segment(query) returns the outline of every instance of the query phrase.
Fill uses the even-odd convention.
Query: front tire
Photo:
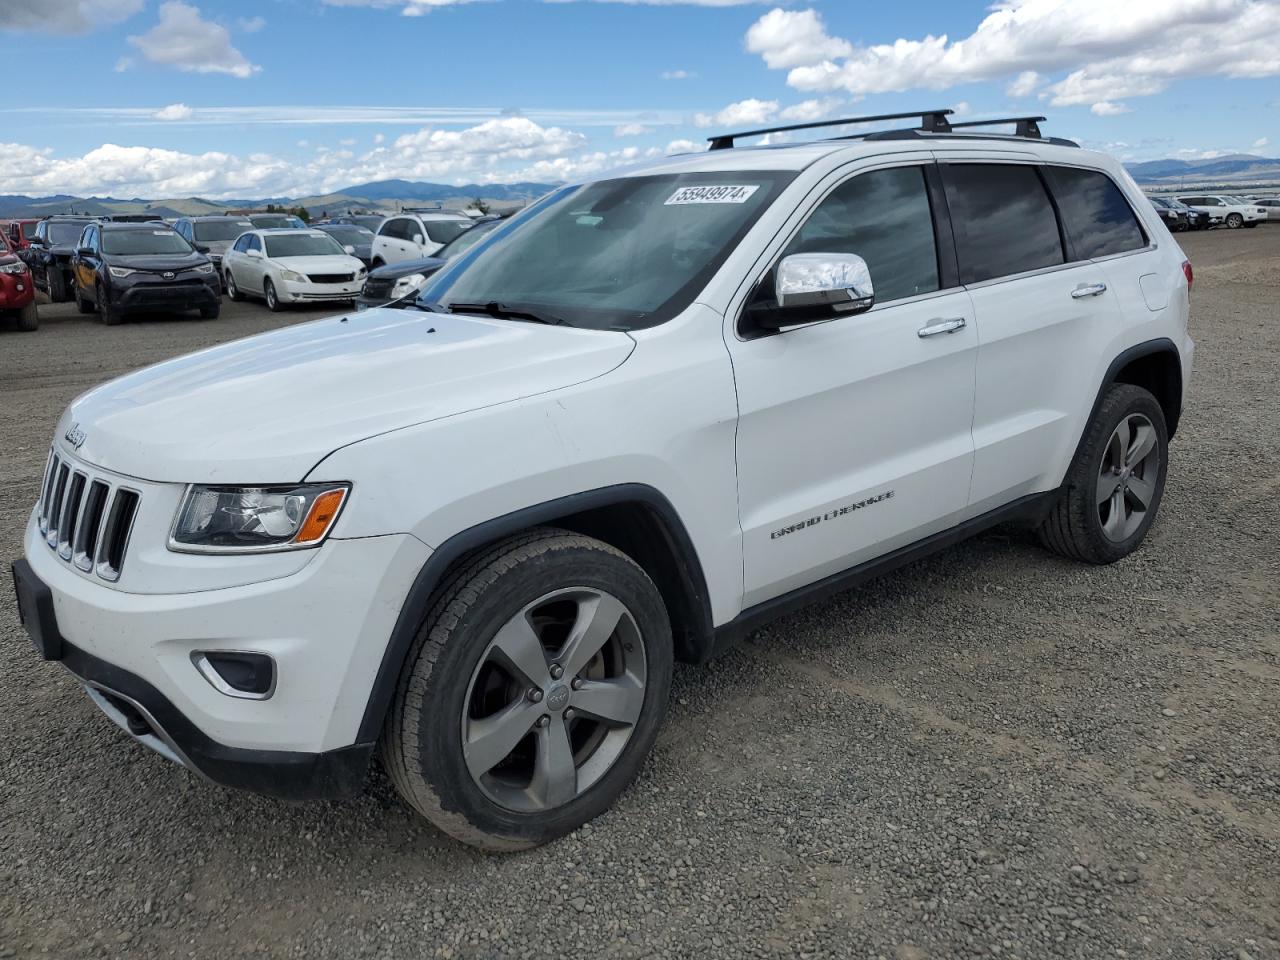
[[[37,304],[33,301],[18,311],[16,318],[16,323],[18,331],[31,332],[37,330],[39,326],[39,320]]]
[[[52,303],[65,302],[68,298],[62,272],[56,265],[48,265],[45,270],[46,289]]]
[[[271,312],[280,312],[282,305],[279,300],[276,290],[273,283],[269,278],[264,281],[264,296],[266,305]]]
[[[540,529],[504,541],[471,557],[445,583],[410,650],[381,742],[383,759],[393,784],[409,804],[454,838],[487,850],[523,850],[566,834],[605,811],[634,778],[655,741],[670,691],[673,652],[670,624],[660,594],[646,573],[626,555],[602,542],[562,530]]]
[[[1232,213],[1227,216],[1225,221],[1226,225],[1229,229],[1238,229],[1243,226],[1244,223],[1242,215],[1237,213]]]
[[[238,302],[243,301],[245,297],[244,293],[240,290],[236,284],[232,271],[229,269],[225,271],[225,287],[227,295],[231,301]]]
[[[93,301],[84,299],[81,291],[78,285],[75,288],[75,296],[77,309],[80,314],[87,315],[95,313],[97,309],[96,305]]]
[[[1142,542],[1155,518],[1162,498],[1168,463],[1168,433],[1163,411],[1151,392],[1130,384],[1112,384],[1087,430],[1076,458],[1069,469],[1061,493],[1039,530],[1043,545],[1064,556],[1093,564],[1110,564],[1132,553]]]
[[[119,309],[108,302],[101,284],[98,284],[95,288],[100,317],[104,325],[120,325],[125,318]]]

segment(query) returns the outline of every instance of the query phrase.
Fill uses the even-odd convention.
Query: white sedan
[[[246,295],[261,296],[272,311],[279,311],[284,305],[309,302],[352,301],[359,295],[366,273],[365,265],[323,231],[306,229],[259,229],[242,234],[222,258],[224,287],[231,300],[242,300]]]

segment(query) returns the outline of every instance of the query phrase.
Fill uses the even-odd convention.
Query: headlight
[[[341,510],[351,485],[328,483],[253,487],[236,487],[193,485],[189,487],[175,518],[168,545],[171,551],[190,553],[241,553],[290,550],[318,546],[328,534]]]
[[[113,266],[108,268],[111,276],[119,278],[123,278],[138,272],[132,268],[122,267],[117,267]]]
[[[308,282],[306,276],[291,270],[285,269],[281,271],[281,276],[285,281],[297,283],[303,283]]]
[[[212,264],[204,264],[194,267],[195,272],[202,274],[210,274],[214,273],[214,268]]]
[[[395,299],[406,295],[412,291],[419,289],[425,283],[426,277],[423,273],[414,273],[401,278],[396,281],[392,289],[391,294],[392,298]]]
[[[12,263],[0,265],[0,273],[7,274],[25,274],[27,270],[26,264],[21,261],[16,261]]]
[[[358,270],[356,276],[357,279],[364,279],[367,274],[367,270],[362,265]]]

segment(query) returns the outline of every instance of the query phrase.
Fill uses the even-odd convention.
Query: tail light
[[[1189,291],[1193,284],[1194,279],[1192,266],[1190,260],[1184,260],[1182,264],[1182,269],[1186,279]]]

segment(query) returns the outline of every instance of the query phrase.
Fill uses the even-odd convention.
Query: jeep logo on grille
[[[174,279],[176,275],[173,271],[166,271],[161,275],[165,279]]]
[[[64,435],[64,439],[73,449],[77,450],[82,446],[86,439],[86,433],[80,428],[78,423],[73,423],[69,428]]]

